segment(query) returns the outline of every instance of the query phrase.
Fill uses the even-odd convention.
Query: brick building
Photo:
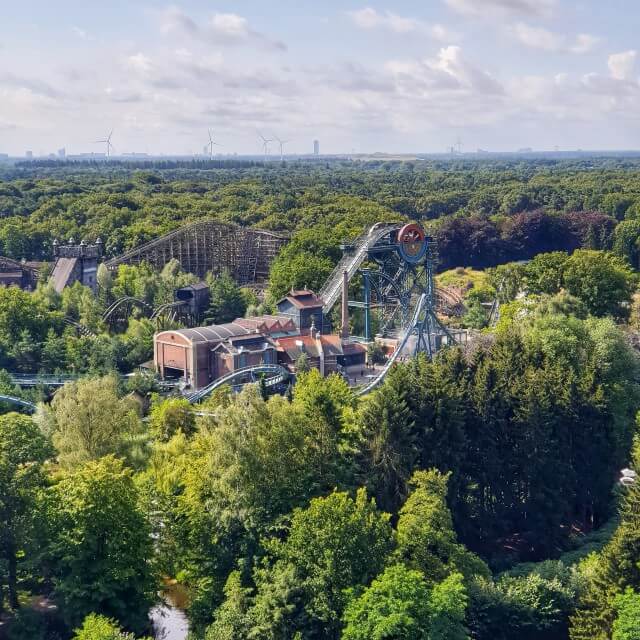
[[[350,342],[337,335],[324,335],[315,329],[322,323],[322,300],[312,292],[304,290],[292,292],[277,303],[279,315],[267,315],[237,319],[230,323],[196,328],[164,331],[154,335],[154,365],[161,378],[182,378],[192,388],[199,389],[219,378],[245,367],[277,363],[295,372],[296,361],[303,352],[307,354],[310,367],[319,369],[323,375],[355,367],[363,367],[366,359],[366,348],[362,345]]]
[[[316,296],[314,292],[307,290],[292,290],[288,295],[279,300],[276,304],[279,316],[283,316],[292,320],[301,333],[307,333],[313,324],[318,328],[322,330],[323,326],[323,300]]]

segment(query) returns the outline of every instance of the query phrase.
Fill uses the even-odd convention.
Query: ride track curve
[[[346,252],[331,273],[317,296],[324,301],[323,312],[326,316],[329,313],[341,294],[344,271],[347,271],[349,281],[353,277],[368,255],[369,250],[379,242],[383,237],[400,229],[403,225],[394,223],[378,223],[361,235],[353,242],[353,252]]]
[[[374,390],[385,378],[388,372],[395,363],[406,346],[409,339],[413,334],[414,330],[419,324],[421,314],[425,309],[427,305],[427,294],[422,293],[417,304],[411,321],[404,331],[402,337],[392,355],[376,377],[365,386],[355,390],[357,396],[362,396],[367,394]]]
[[[257,374],[268,374],[270,377],[264,378],[265,386],[271,387],[284,382],[291,378],[292,374],[285,368],[280,365],[274,364],[263,364],[238,369],[224,376],[215,380],[205,387],[191,394],[185,396],[190,403],[194,404],[199,402],[209,395],[216,389],[222,386],[232,383],[234,379],[241,379],[249,376],[253,377]],[[252,382],[257,382],[257,380],[252,380]]]
[[[0,402],[7,402],[21,407],[30,410],[31,412],[35,412],[37,408],[35,404],[25,400],[16,397],[5,395],[0,395]]]

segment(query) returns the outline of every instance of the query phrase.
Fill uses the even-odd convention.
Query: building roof
[[[293,332],[298,332],[295,324],[291,319],[285,316],[266,315],[243,318],[239,318],[233,321],[253,331],[259,331],[271,334]]]
[[[340,336],[336,335],[321,335],[320,338],[325,355],[326,356],[334,356],[343,355],[342,340]]]
[[[318,347],[315,340],[308,335],[304,336],[295,336],[280,338],[276,340],[278,351],[285,353],[293,362],[304,352],[310,357],[315,358],[319,357]]]
[[[253,335],[255,336],[250,336],[254,340],[246,341],[241,338],[230,339],[229,341],[219,342],[211,351],[225,351],[230,354],[255,353],[261,353],[270,349],[274,349],[275,345],[270,339],[263,336]],[[248,345],[244,343],[248,341]]]
[[[342,344],[343,355],[347,356],[348,355],[353,355],[357,354],[366,353],[367,349],[364,345],[356,342],[348,342]]]
[[[320,356],[317,340],[309,335],[301,335],[279,338],[276,341],[279,351],[284,352],[292,360],[296,360],[299,355],[304,351],[312,358],[316,358]],[[343,355],[343,346],[341,337],[336,335],[320,335],[319,338],[325,356],[332,357]]]
[[[178,290],[192,290],[196,291],[210,288],[206,281],[200,281],[193,284],[186,285],[184,286],[179,288]]]
[[[37,263],[32,263],[24,261],[18,261],[4,256],[0,256],[0,272],[13,271],[24,271],[35,272],[33,265]]]
[[[290,332],[298,332],[295,324],[291,319],[282,316],[264,315],[246,318],[238,318],[230,323],[185,329],[170,330],[170,333],[179,335],[193,343],[219,342],[240,336],[250,336],[255,337],[261,334],[286,334]]]
[[[56,292],[61,293],[65,287],[69,284],[69,280],[76,266],[78,258],[73,258],[61,257],[57,259],[51,276],[54,288]]]
[[[276,303],[278,307],[284,300],[288,301],[297,308],[311,308],[322,307],[324,303],[322,299],[318,297],[315,293],[309,290],[291,290],[289,294],[281,299]]]
[[[232,323],[187,329],[181,329],[170,331],[170,332],[181,336],[193,343],[218,342],[225,340],[231,337],[252,333],[250,330],[235,322]]]

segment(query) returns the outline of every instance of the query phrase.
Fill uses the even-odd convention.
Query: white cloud
[[[139,52],[139,53],[127,57],[126,61],[126,65],[131,69],[139,73],[145,74],[150,72],[152,69],[152,62],[150,58],[143,53]]]
[[[11,74],[0,72],[2,147],[14,151],[39,145],[54,149],[64,144],[74,151],[91,151],[88,141],[102,137],[105,124],[118,130],[117,148],[169,152],[201,151],[208,126],[222,132],[224,151],[259,152],[255,129],[292,140],[290,151],[304,150],[307,138],[320,137],[326,150],[348,150],[352,145],[367,149],[441,150],[459,134],[472,146],[495,148],[550,145],[615,146],[623,133],[635,144],[640,143],[640,84],[635,73],[637,52],[620,49],[609,58],[609,71],[594,72],[590,57],[558,59],[559,68],[547,71],[556,58],[536,55],[540,51],[581,53],[595,46],[594,36],[565,34],[538,28],[546,23],[512,14],[493,22],[533,49],[527,67],[535,69],[537,59],[544,58],[544,69],[525,76],[516,62],[483,57],[482,43],[473,47],[445,46],[432,55],[422,57],[399,53],[397,59],[375,64],[355,50],[334,62],[317,50],[314,58],[304,57],[302,49],[289,57],[262,55],[271,46],[256,37],[253,22],[233,13],[215,13],[195,19],[174,8],[163,13],[162,30],[168,37],[145,40],[144,47],[131,49],[128,43],[114,42],[111,48],[94,47],[94,56],[60,58],[32,73],[17,64]],[[422,35],[435,26],[378,9],[349,16],[359,28],[377,30],[378,41],[399,34],[394,42],[401,53],[404,34]],[[253,48],[249,53],[225,48],[233,45]],[[405,50],[410,51],[421,41],[417,38]],[[608,62],[603,54],[599,67]]]
[[[426,64],[434,69],[441,71],[447,74],[463,85],[486,94],[499,94],[503,92],[501,85],[487,72],[479,68],[473,64],[464,56],[460,47],[456,46],[449,46],[440,50],[436,60],[430,61]]]
[[[579,34],[573,40],[565,36],[541,27],[535,27],[523,22],[519,22],[508,29],[511,35],[519,42],[527,47],[552,52],[560,52],[580,54],[584,54],[590,51],[597,45],[600,40],[599,38],[590,34]]]
[[[214,14],[209,21],[211,31],[216,34],[223,36],[232,38],[245,39],[249,37],[250,33],[248,26],[248,21],[243,17],[236,14]]]
[[[45,81],[35,78],[17,75],[10,72],[0,72],[0,87],[4,86],[16,89],[37,96],[54,99],[61,97],[62,92],[57,88]]]
[[[610,55],[608,59],[608,66],[611,76],[617,80],[631,80],[634,73],[637,54],[637,50],[629,50],[627,51]]]
[[[347,12],[351,19],[359,28],[366,29],[373,29],[379,26],[384,20],[383,16],[377,12],[374,8],[368,7],[359,10],[351,11]]]
[[[119,103],[134,103],[141,102],[143,98],[142,94],[140,92],[129,90],[116,88],[109,86],[105,88],[104,92],[110,102]]]
[[[362,9],[347,12],[347,14],[358,28],[366,30],[383,29],[398,34],[408,34],[412,33],[426,35],[442,42],[448,42],[459,39],[459,35],[451,31],[446,27],[438,23],[430,24],[416,18],[401,16],[390,11],[380,12],[370,6]]]
[[[483,16],[489,13],[493,14],[498,13],[545,17],[551,15],[556,5],[556,0],[445,0],[446,4],[452,9],[460,14],[474,16]]]
[[[265,48],[283,51],[287,49],[285,44],[251,28],[246,18],[235,13],[213,13],[203,25],[199,25],[196,21],[179,8],[173,6],[164,10],[160,16],[160,31],[166,35],[175,34],[195,37],[201,40],[221,45],[251,44]]]
[[[521,22],[512,27],[512,34],[518,41],[528,47],[540,49],[548,51],[556,51],[560,49],[562,45],[562,37],[544,28],[530,26]]]

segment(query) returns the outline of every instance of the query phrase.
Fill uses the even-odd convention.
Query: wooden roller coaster
[[[207,272],[218,274],[227,270],[239,285],[261,284],[267,281],[271,263],[279,251],[288,241],[287,235],[214,221],[199,221],[176,230],[142,245],[106,262],[108,268],[113,269],[122,264],[138,264],[145,261],[160,271],[172,259],[177,260],[184,271],[204,278]]]

